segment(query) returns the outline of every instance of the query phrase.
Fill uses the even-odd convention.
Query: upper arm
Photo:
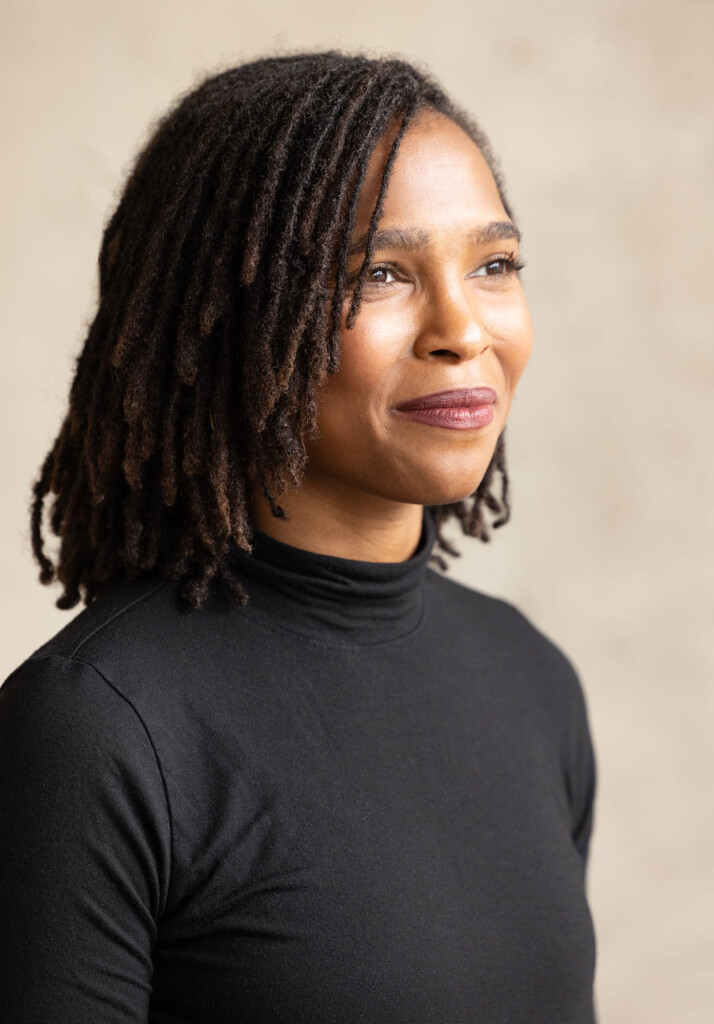
[[[0,688],[0,1003],[15,1024],[36,1024],[70,1020],[132,1024],[147,1020],[152,970],[152,949],[167,890],[170,861],[170,820],[163,781],[151,739],[134,708],[90,665],[54,655],[27,660]]]
[[[570,790],[573,828],[572,833],[573,842],[583,861],[584,873],[587,868],[593,829],[597,784],[597,767],[584,691],[576,672],[572,669],[574,680],[571,701],[570,736]]]

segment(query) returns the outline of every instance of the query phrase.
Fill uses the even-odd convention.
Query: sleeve
[[[593,829],[597,787],[597,767],[590,727],[588,710],[582,686],[578,675],[573,668],[575,683],[571,705],[570,748],[570,789],[572,816],[572,840],[583,861],[583,873],[587,871]]]
[[[80,661],[47,654],[24,661],[0,688],[0,1001],[4,1019],[15,1024],[130,1024],[147,1021],[157,922],[165,902],[170,868],[170,818],[162,776],[150,737],[135,709],[94,667]]]

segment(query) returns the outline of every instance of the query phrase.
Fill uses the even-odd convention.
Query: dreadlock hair
[[[99,252],[99,304],[75,367],[66,416],[31,491],[31,542],[43,585],[58,579],[65,587],[55,606],[67,610],[83,600],[87,606],[111,580],[153,574],[181,582],[180,593],[188,608],[202,605],[213,579],[223,582],[240,605],[249,598],[231,567],[231,545],[251,553],[254,531],[249,508],[249,479],[258,479],[275,518],[288,518],[277,499],[289,485],[299,486],[307,461],[305,442],[317,435],[315,392],[339,366],[338,344],[347,275],[348,253],[360,188],[374,147],[389,125],[398,124],[369,226],[366,251],[346,320],[348,330],[355,323],[391,170],[403,134],[420,109],[431,108],[447,115],[471,137],[486,158],[509,216],[501,177],[485,137],[467,114],[451,102],[427,71],[403,60],[330,50],[267,57],[213,74],[179,98],[157,124],[135,160],[116,210],[106,224]],[[460,555],[440,533],[443,522],[455,515],[467,535],[490,540],[482,506],[498,514],[494,528],[510,519],[503,432],[483,479],[470,499],[431,507],[437,527],[435,543],[450,555]],[[43,500],[50,491],[55,497],[49,517],[52,532],[61,539],[56,569],[42,547]],[[496,469],[503,479],[499,498],[491,490]],[[432,553],[442,569],[447,561]]]

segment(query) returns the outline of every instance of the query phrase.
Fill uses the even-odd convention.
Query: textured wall
[[[581,672],[601,773],[588,888],[598,936],[597,1001],[602,1024],[709,1024],[714,997],[714,872],[712,579],[713,487],[712,430],[712,314],[714,123],[714,3],[688,0],[669,5],[633,0],[415,4],[406,0],[295,4],[282,0],[255,2],[5,0],[0,10],[3,168],[2,375],[3,533],[0,614],[9,627],[0,654],[0,677],[72,617],[53,608],[56,591],[41,589],[31,560],[26,517],[30,483],[61,421],[73,363],[94,308],[96,258],[103,221],[150,121],[200,73],[283,48],[365,48],[423,60],[480,120],[502,161],[515,211],[524,232],[525,282],[535,322],[535,349],[514,404],[508,429],[514,512],[512,522],[487,545],[464,539],[455,576],[513,601],[564,648]]]

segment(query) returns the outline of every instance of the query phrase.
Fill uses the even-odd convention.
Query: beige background
[[[2,348],[2,550],[0,616],[5,625],[0,678],[76,613],[54,609],[57,590],[41,588],[30,554],[26,515],[30,485],[62,418],[74,358],[94,309],[96,259],[102,225],[150,121],[201,73],[286,48],[367,48],[423,60],[480,121],[500,156],[525,242],[526,282],[537,340],[509,420],[513,520],[488,546],[464,538],[455,577],[515,602],[570,655],[583,680],[598,759],[599,785],[588,888],[598,939],[596,994],[601,1024],[710,1024],[714,1005],[714,880],[712,560],[714,489],[712,387],[714,96],[714,2],[652,0],[445,2],[420,6],[412,0],[340,2],[100,0],[20,0],[2,5],[0,73],[3,147]]]

